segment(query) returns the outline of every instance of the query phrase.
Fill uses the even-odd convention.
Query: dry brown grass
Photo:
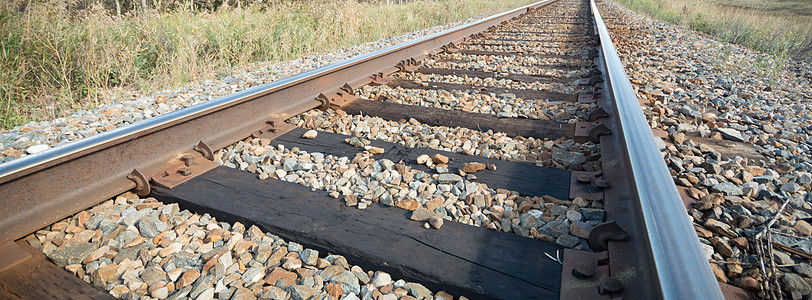
[[[228,74],[234,69],[254,62],[287,60],[328,50],[362,43],[428,27],[493,13],[533,2],[529,0],[431,0],[389,5],[349,0],[270,2],[258,7],[223,9],[212,12],[175,11],[170,13],[152,13],[136,17],[116,17],[97,7],[78,12],[66,11],[63,0],[50,0],[50,2],[34,2],[24,11],[0,8],[0,128],[8,128],[28,122],[51,118],[109,101],[103,94],[112,88],[129,87],[148,92],[179,86],[212,74]]]
[[[719,40],[743,45],[753,49],[773,54],[778,58],[794,57],[799,59],[812,60],[812,2],[805,0],[714,0],[710,1],[694,0],[616,0],[621,4],[633,10],[644,13],[661,20],[683,26],[715,36]]]

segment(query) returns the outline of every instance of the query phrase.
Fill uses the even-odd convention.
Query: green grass
[[[117,89],[136,90],[143,93],[181,86],[187,83],[229,73],[233,69],[257,62],[286,60],[379,39],[424,28],[497,12],[534,2],[531,0],[430,0],[388,5],[379,3],[333,0],[320,1],[310,0],[289,2],[273,1],[257,7],[220,9],[214,12],[194,12],[188,11],[154,12],[139,16],[112,16],[99,7],[78,11],[69,11],[57,0],[50,2],[33,1],[25,10],[0,7],[0,128],[10,128],[31,121],[38,121],[68,114],[78,109],[90,108],[109,101],[110,92]]]
[[[709,1],[693,0],[615,0],[619,3],[633,10],[667,22],[688,27],[693,30],[712,35],[721,41],[743,45],[749,48],[774,55],[778,60],[790,57],[812,61],[812,1],[804,0],[713,0]]]

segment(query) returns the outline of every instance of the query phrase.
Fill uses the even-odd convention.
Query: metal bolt
[[[610,185],[608,181],[601,179],[595,181],[596,185],[600,188],[608,188]]]
[[[192,172],[191,168],[185,167],[183,168],[179,168],[177,172],[183,176],[188,176],[192,174]]]
[[[194,156],[189,154],[185,154],[180,157],[180,160],[184,162],[185,166],[189,167],[190,166],[194,165]]]
[[[620,292],[623,288],[622,283],[618,280],[609,276],[602,276],[599,281],[600,283],[599,290],[599,294],[614,293]]]
[[[593,277],[595,274],[595,268],[594,264],[590,264],[585,262],[579,262],[577,263],[576,263],[572,271],[572,275],[577,278],[581,279],[585,279]]]
[[[592,176],[584,174],[577,176],[577,181],[583,183],[591,183],[592,179]]]

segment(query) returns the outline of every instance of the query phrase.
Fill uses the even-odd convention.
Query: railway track
[[[3,255],[0,294],[10,298],[119,297],[309,298],[319,296],[400,297],[536,299],[718,299],[722,296],[671,178],[594,2],[571,0],[547,0],[470,24],[124,127],[55,149],[0,165],[0,250]],[[104,294],[80,278],[110,292]]]

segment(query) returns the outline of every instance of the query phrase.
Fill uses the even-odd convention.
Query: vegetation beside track
[[[714,36],[718,40],[742,45],[752,49],[772,54],[780,60],[791,57],[812,61],[812,4],[806,0],[713,0],[709,1],[697,0],[614,0],[635,11],[646,14],[660,20],[679,25]]]
[[[11,1],[0,5],[0,128],[11,128],[17,125],[63,116],[79,109],[90,108],[128,94],[135,89],[142,93],[178,87],[191,82],[230,75],[233,70],[258,62],[287,60],[371,41],[420,29],[498,12],[534,2],[530,0],[433,0],[398,3],[393,1],[359,2],[354,0],[244,1],[223,5],[222,1],[173,1],[48,0],[44,1]],[[110,7],[111,3],[118,3],[125,8],[123,14]],[[192,9],[171,3],[196,4]],[[220,3],[219,7],[197,5],[204,3]],[[146,3],[146,9],[137,6]]]

